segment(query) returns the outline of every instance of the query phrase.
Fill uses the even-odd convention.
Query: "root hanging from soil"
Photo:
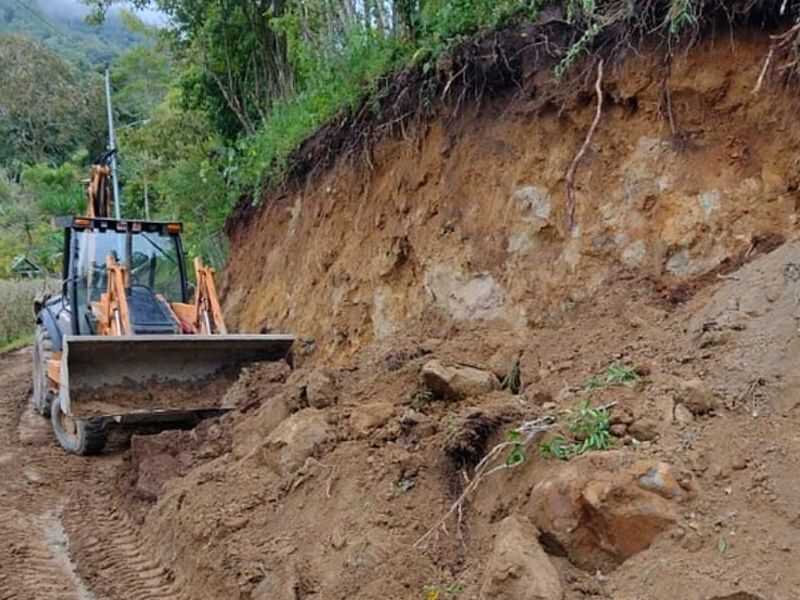
[[[798,22],[784,33],[770,36],[772,44],[768,53],[764,60],[763,65],[756,83],[751,93],[752,95],[756,95],[761,91],[765,78],[768,73],[777,54],[784,53],[792,54],[792,49],[796,49],[796,44],[800,35],[800,22]],[[799,59],[795,56],[794,60],[785,65],[778,70],[785,74],[788,74],[797,69]]]
[[[447,533],[446,523],[453,515],[457,513],[457,528],[460,533],[463,517],[463,506],[468,497],[474,492],[483,480],[495,473],[502,470],[513,468],[520,463],[510,463],[505,458],[498,462],[498,458],[504,451],[517,449],[524,452],[530,443],[542,433],[554,426],[555,419],[549,416],[530,421],[526,421],[519,425],[515,430],[525,437],[518,441],[505,441],[494,446],[476,466],[473,477],[460,495],[450,507],[448,511],[422,536],[415,543],[413,547],[418,549],[423,547],[440,531]]]
[[[577,169],[591,142],[602,115],[603,96],[602,89],[603,67],[603,60],[598,61],[597,72],[597,77],[595,85],[597,97],[597,105],[595,117],[589,129],[582,145],[570,164],[565,176],[565,181],[567,197],[566,213],[565,218],[565,228],[568,235],[573,231],[575,224],[575,214],[576,206],[574,186],[574,179]]]

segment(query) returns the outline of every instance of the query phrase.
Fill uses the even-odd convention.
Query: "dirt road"
[[[0,356],[0,599],[73,600],[182,598],[170,565],[159,564],[139,537],[137,529],[115,499],[114,484],[123,457],[118,451],[90,459],[65,455],[53,440],[48,420],[37,415],[30,409],[30,349]]]

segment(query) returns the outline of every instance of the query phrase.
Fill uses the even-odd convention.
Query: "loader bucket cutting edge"
[[[62,409],[68,414],[80,419],[103,418],[152,420],[160,415],[168,416],[183,413],[230,408],[223,403],[224,396],[237,377],[241,368],[254,362],[282,360],[288,356],[295,337],[288,335],[259,335],[236,334],[232,335],[207,335],[67,336],[64,342],[59,396]]]

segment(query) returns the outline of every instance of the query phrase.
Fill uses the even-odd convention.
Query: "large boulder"
[[[332,431],[326,420],[323,412],[316,409],[310,408],[295,413],[283,421],[270,433],[259,447],[251,455],[259,465],[266,465],[281,476],[291,476],[325,443],[331,439]]]
[[[452,400],[478,396],[500,389],[500,383],[497,377],[490,371],[464,365],[445,365],[437,360],[431,360],[424,365],[421,372],[423,384],[435,394],[440,397]]]
[[[564,551],[575,564],[592,572],[598,569],[609,571],[633,555],[647,548],[657,536],[675,523],[679,519],[678,506],[690,497],[690,491],[679,484],[672,468],[667,464],[637,457],[628,451],[613,451],[588,454],[574,459],[552,477],[541,481],[534,488],[529,499],[529,509],[533,522],[541,531],[545,540]]]
[[[492,551],[485,570],[479,594],[479,600],[561,600],[562,590],[558,573],[546,554],[538,544],[538,532],[526,517],[511,515],[500,522]]]

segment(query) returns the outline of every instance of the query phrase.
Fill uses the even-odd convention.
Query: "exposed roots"
[[[336,160],[350,160],[371,169],[370,147],[386,136],[409,136],[409,126],[416,120],[423,121],[432,118],[453,119],[471,98],[477,104],[502,94],[527,100],[535,97],[537,105],[564,103],[586,85],[585,76],[591,77],[591,65],[603,59],[607,69],[646,47],[650,51],[687,52],[704,37],[714,35],[720,24],[726,23],[732,33],[736,27],[749,26],[772,30],[783,28],[785,33],[776,34],[752,93],[757,94],[774,70],[785,83],[800,77],[800,0],[683,0],[610,0],[606,2],[546,4],[535,22],[525,21],[468,40],[445,55],[433,57],[384,78],[358,105],[343,112],[308,138],[289,157],[289,168],[282,187],[287,189],[324,171]],[[242,197],[227,224],[229,234],[238,222],[245,222],[268,189],[257,195]],[[574,175],[585,149],[570,168],[565,223],[569,232],[574,226]],[[668,85],[664,86],[662,108],[674,137],[679,135]],[[556,70],[564,75],[544,83],[536,74]]]
[[[800,36],[800,21],[784,33],[770,36],[772,44],[768,53],[765,59],[757,81],[751,94],[757,95],[761,90],[765,77],[770,70],[776,56],[782,54],[794,59],[783,65],[779,70],[782,74],[790,75],[797,70],[797,66],[800,59],[797,55],[797,47]],[[785,11],[785,4],[781,9]]]
[[[582,145],[570,164],[565,175],[565,180],[567,199],[565,219],[565,229],[568,235],[573,231],[575,223],[575,212],[576,208],[575,203],[574,178],[578,167],[590,144],[602,116],[603,95],[602,90],[603,66],[603,60],[599,60],[597,67],[597,78],[595,84],[595,88],[597,96],[597,104],[595,116]]]
[[[494,446],[475,467],[473,476],[460,495],[445,514],[422,536],[415,543],[413,548],[422,548],[434,537],[440,532],[447,533],[447,522],[453,515],[457,515],[457,530],[460,536],[464,504],[468,498],[486,478],[497,472],[517,466],[518,462],[509,462],[502,456],[505,452],[516,449],[524,451],[533,440],[553,426],[556,421],[551,417],[546,417],[535,420],[523,422],[516,429],[523,438],[517,441],[505,441]]]

